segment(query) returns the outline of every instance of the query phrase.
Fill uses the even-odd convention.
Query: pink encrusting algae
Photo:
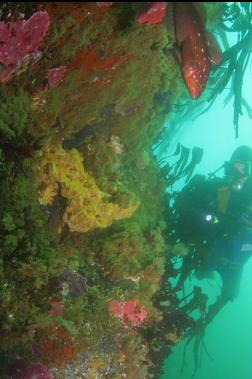
[[[46,11],[38,11],[31,16],[27,21],[5,22],[0,22],[0,63],[4,65],[0,75],[0,80],[2,83],[9,81],[19,65],[23,63],[28,55],[37,51],[43,46],[44,37],[48,30],[50,22],[49,16]]]
[[[46,77],[50,88],[58,86],[59,84],[63,82],[66,72],[66,66],[60,66],[62,67],[54,68],[49,70]]]
[[[147,319],[147,312],[144,307],[139,305],[136,300],[131,300],[123,302],[119,302],[115,300],[112,300],[109,305],[109,307],[114,316],[116,316],[122,319],[124,325],[127,326],[129,322],[133,323],[136,326],[141,326]]]

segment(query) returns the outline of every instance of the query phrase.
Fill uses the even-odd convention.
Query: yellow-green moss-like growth
[[[98,187],[93,177],[84,170],[83,159],[80,154],[75,148],[68,151],[64,150],[61,145],[52,146],[48,145],[43,149],[41,163],[39,169],[39,179],[43,187],[40,192],[40,202],[44,205],[52,204],[54,198],[57,194],[67,199],[68,203],[63,216],[63,223],[67,225],[72,232],[86,232],[96,228],[104,228],[111,225],[113,221],[131,217],[140,204],[136,203],[125,209],[118,204],[109,202],[109,195],[101,191]]]
[[[7,141],[18,141],[25,142],[22,140],[23,136],[27,134],[27,127],[31,121],[30,116],[30,106],[31,100],[29,97],[28,93],[21,89],[15,90],[9,87],[7,88],[0,88],[0,95],[1,99],[0,108],[0,128],[1,138]]]

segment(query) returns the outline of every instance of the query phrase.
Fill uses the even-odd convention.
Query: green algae
[[[31,122],[31,99],[28,93],[22,89],[14,90],[10,88],[6,89],[1,87],[0,92],[1,101],[0,108],[0,132],[4,140],[9,141],[15,141],[16,143],[20,143],[20,139],[24,144],[24,140],[22,140],[23,135],[27,133],[29,126]]]

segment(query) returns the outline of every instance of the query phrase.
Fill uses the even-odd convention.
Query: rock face
[[[65,295],[71,297],[69,298],[74,298],[82,295],[88,290],[87,279],[84,277],[77,274],[66,269],[65,269],[60,277],[60,286],[63,292],[65,289]]]
[[[167,184],[152,152],[153,141],[160,134],[174,104],[179,104],[181,99],[190,100],[180,72],[179,63],[172,53],[175,39],[163,23],[165,11],[169,10],[167,3],[148,3],[140,19],[134,3],[44,2],[32,5],[23,15],[3,11],[6,18],[0,20],[0,232],[1,325],[0,356],[7,357],[0,367],[0,377],[4,377],[13,359],[21,356],[20,369],[15,371],[16,379],[68,379],[77,374],[85,379],[123,378],[148,379],[160,369],[162,361],[168,350],[165,335],[171,333],[181,336],[188,316],[184,314],[175,319],[172,307],[176,296],[167,285],[169,276],[175,275],[170,259],[170,248],[167,240],[169,213],[165,196]],[[168,301],[169,309],[164,309],[156,299],[162,291],[166,294],[162,301]],[[157,345],[162,346],[162,354],[154,355]]]

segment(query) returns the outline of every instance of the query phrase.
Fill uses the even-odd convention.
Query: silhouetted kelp
[[[236,136],[238,138],[239,118],[242,113],[243,107],[247,112],[250,118],[252,114],[252,110],[246,101],[242,94],[243,83],[243,79],[251,57],[252,31],[252,26],[251,22],[252,18],[252,2],[234,2],[232,3],[222,3],[222,15],[219,22],[219,33],[226,51],[223,52],[223,60],[221,66],[217,67],[213,77],[215,83],[209,98],[210,106],[212,105],[218,95],[225,89],[229,82],[231,82],[231,89],[226,101],[229,101],[233,96],[234,100],[234,111],[233,120]],[[230,47],[228,41],[228,33],[236,33],[237,37],[237,43]]]

